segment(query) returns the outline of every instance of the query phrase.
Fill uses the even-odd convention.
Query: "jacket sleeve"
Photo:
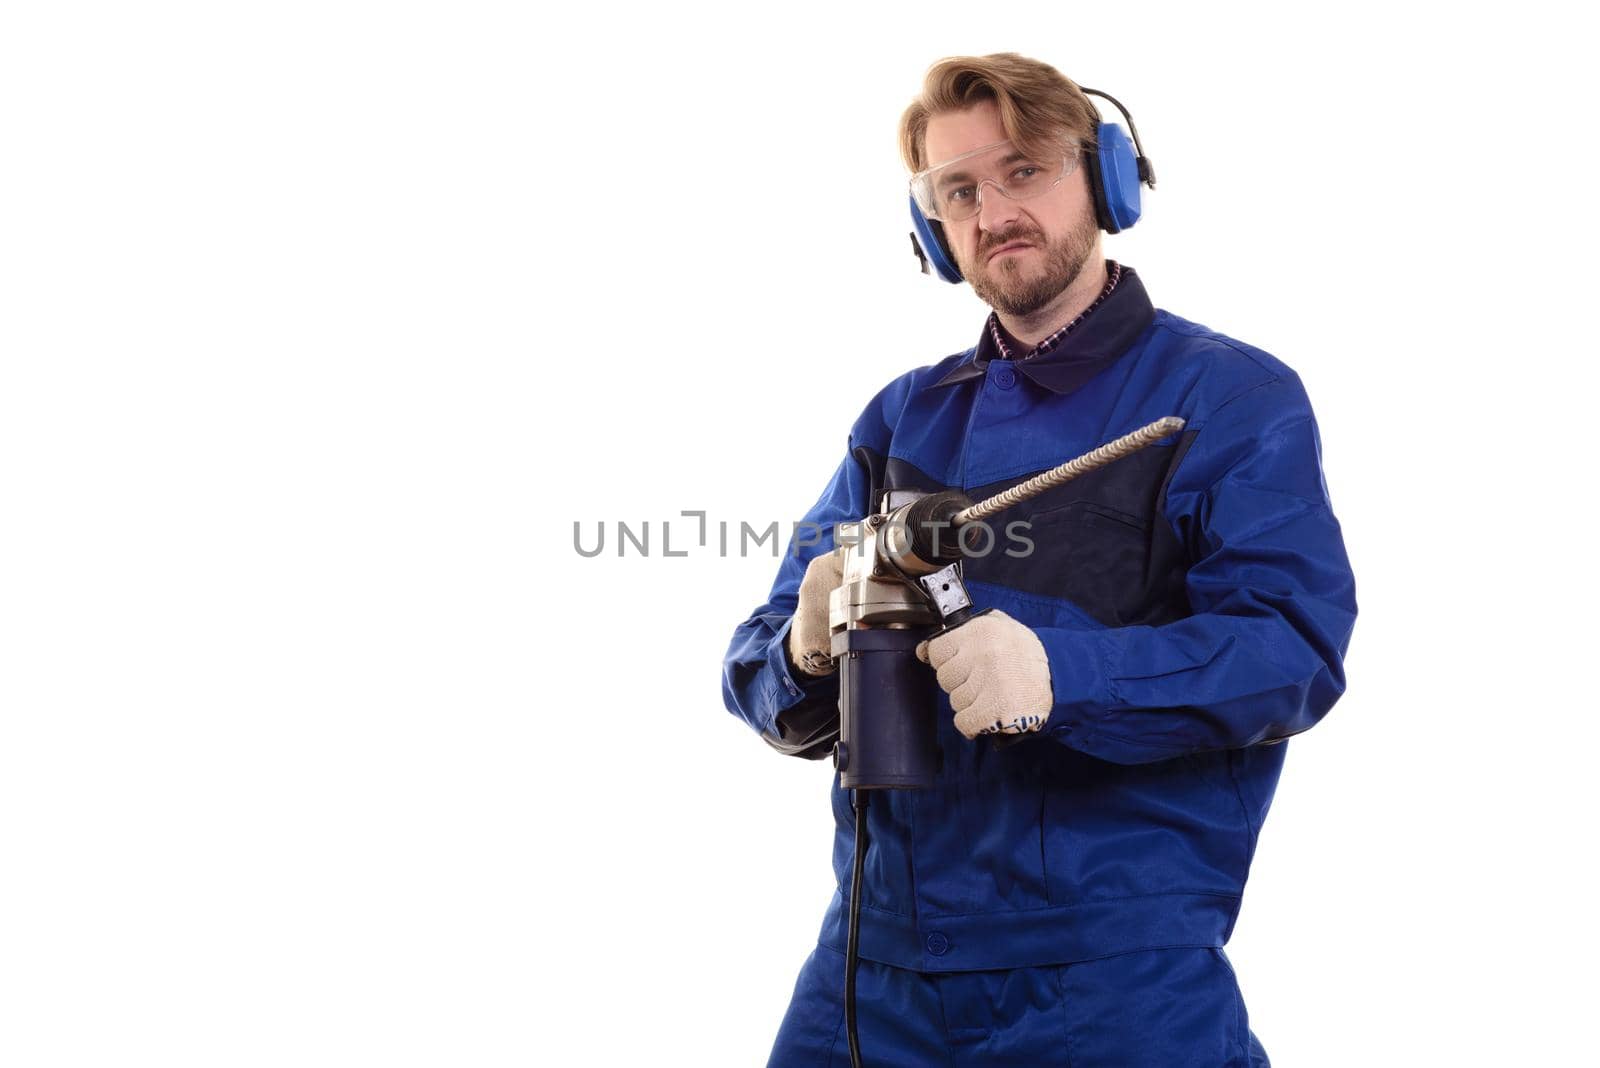
[[[1345,690],[1343,663],[1356,616],[1354,580],[1320,466],[1320,441],[1310,403],[1293,373],[1250,388],[1218,408],[1197,430],[1167,485],[1166,515],[1194,559],[1185,579],[1192,615],[1165,625],[1100,629],[1038,628],[1051,668],[1054,703],[1046,730],[1066,745],[1104,760],[1125,764],[1152,762],[1203,750],[1244,747],[1286,738],[1315,726]]]
[[[859,520],[868,514],[870,473],[852,436],[851,447],[819,499],[796,526],[767,600],[736,628],[723,665],[723,694],[725,706],[782,753],[814,759],[826,757],[838,732],[838,673],[814,679],[792,667],[785,649],[801,582],[811,558],[834,549],[836,523]]]

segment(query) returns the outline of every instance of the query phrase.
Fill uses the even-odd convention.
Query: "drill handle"
[[[977,609],[969,605],[960,609],[945,618],[942,625],[930,636],[930,640],[938,637],[956,628],[977,617],[993,611],[992,607]]]

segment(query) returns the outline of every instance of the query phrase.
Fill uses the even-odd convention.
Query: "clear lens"
[[[1077,152],[1069,150],[1058,157],[1039,159],[1028,157],[1007,141],[984,147],[918,173],[911,180],[912,193],[926,218],[944,221],[963,221],[977,214],[985,187],[995,189],[1012,200],[1024,200],[1039,196],[1057,184],[1075,166]]]

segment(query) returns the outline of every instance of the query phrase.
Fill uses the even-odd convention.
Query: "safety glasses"
[[[1061,155],[1031,157],[1016,148],[1012,141],[1007,140],[979,148],[913,175],[910,183],[911,193],[925,217],[941,221],[961,221],[972,217],[980,211],[983,186],[991,185],[1007,198],[1020,201],[1038,197],[1051,189],[1075,169],[1080,153],[1076,144],[1070,143],[1064,147]]]

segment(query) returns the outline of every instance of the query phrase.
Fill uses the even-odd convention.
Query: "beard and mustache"
[[[1033,315],[1045,307],[1077,279],[1095,250],[1097,226],[1090,216],[1055,241],[1048,241],[1042,231],[1026,224],[1013,227],[1002,233],[987,234],[975,253],[977,263],[958,263],[977,296],[1000,313],[1019,318]],[[1012,242],[1026,242],[1043,251],[1043,263],[1037,268],[1024,264],[1019,257],[1008,257],[993,265],[987,260],[990,252]]]

